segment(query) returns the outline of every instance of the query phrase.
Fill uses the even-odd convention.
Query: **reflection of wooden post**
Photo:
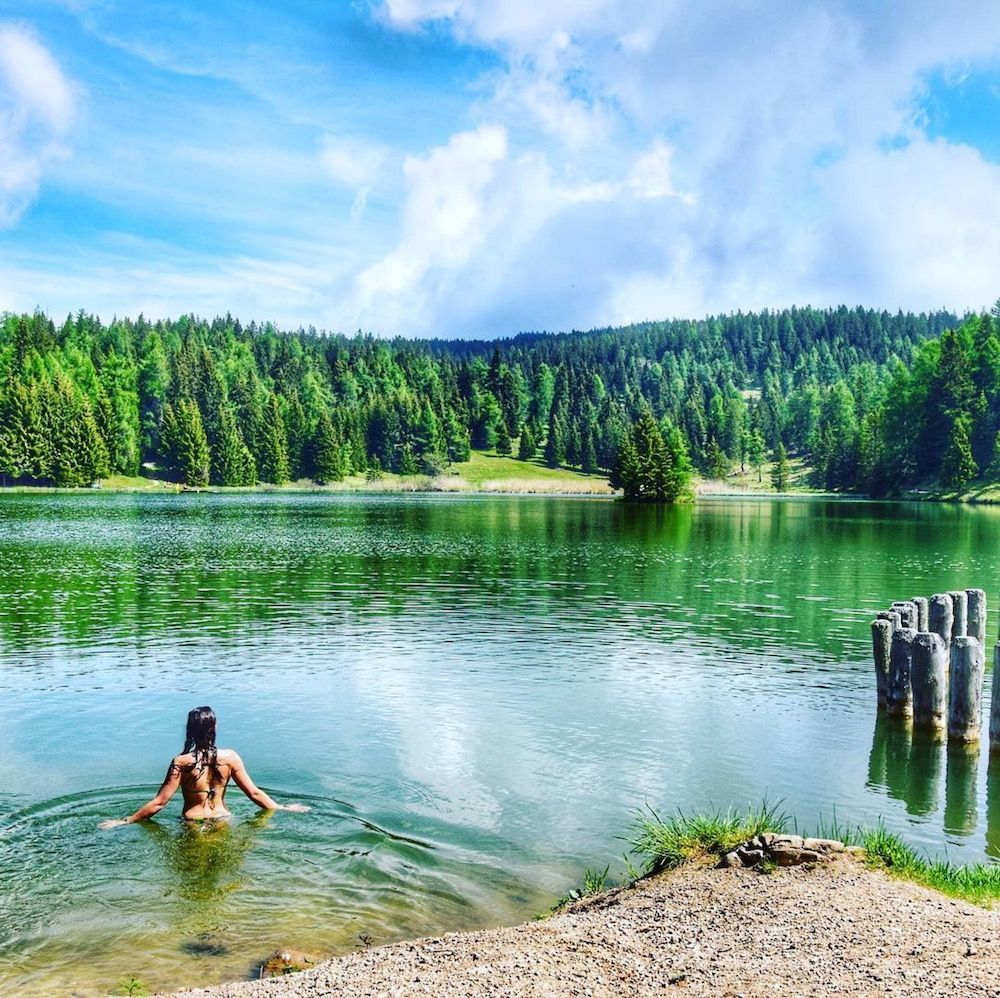
[[[911,601],[917,608],[917,612],[918,618],[916,628],[918,632],[925,633],[929,630],[928,605],[928,597],[913,597]]]
[[[885,708],[888,703],[890,652],[891,638],[893,631],[892,622],[888,620],[878,619],[871,622],[873,650],[876,678],[877,704],[879,708]]]
[[[991,752],[1000,753],[1000,642],[994,647],[991,707],[989,734]]]
[[[952,640],[958,637],[967,635],[968,617],[968,598],[966,592],[964,591],[951,591],[947,594],[952,598],[953,604],[953,617]]]
[[[900,716],[910,716],[912,712],[912,695],[911,680],[913,639],[916,634],[915,630],[902,628],[893,632],[890,645],[890,660],[888,702],[889,711]]]
[[[1000,755],[990,754],[987,771],[986,802],[986,853],[993,858],[1000,858]]]
[[[944,642],[946,650],[950,649],[952,634],[954,608],[950,595],[944,594],[935,594],[930,598],[928,611],[929,623],[929,631],[938,634]]]
[[[983,670],[983,658],[978,641],[974,638],[963,635],[955,638],[951,648],[950,688],[948,730],[949,738],[960,741],[974,742],[979,740],[981,729]]]
[[[938,805],[938,790],[943,762],[945,757],[944,746],[945,739],[943,730],[937,729],[914,727],[908,762],[908,791],[906,801],[907,813],[917,815],[926,815],[934,812]]]
[[[913,721],[915,726],[934,728],[943,728],[946,723],[947,699],[947,687],[946,652],[943,640],[935,633],[917,633],[913,639],[911,676]]]
[[[978,747],[969,743],[949,741],[947,751],[944,826],[945,832],[962,835],[972,835],[978,826],[977,785]]]

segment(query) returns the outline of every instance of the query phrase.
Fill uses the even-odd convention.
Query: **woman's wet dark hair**
[[[218,776],[216,738],[216,715],[210,706],[202,706],[191,710],[188,715],[183,753],[193,753],[195,760],[195,769],[209,767],[214,775]]]

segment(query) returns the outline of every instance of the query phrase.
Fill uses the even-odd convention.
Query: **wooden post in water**
[[[891,622],[894,630],[899,630],[902,625],[901,622],[901,616],[898,610],[887,610],[883,611],[879,611],[876,615],[876,619],[884,619]]]
[[[893,632],[890,645],[890,658],[888,708],[891,713],[908,717],[912,715],[912,691],[911,682],[913,639],[916,633],[913,629],[901,628]]]
[[[1000,753],[1000,641],[994,647],[991,711],[989,731],[991,753]]]
[[[950,591],[947,595],[951,597],[953,602],[953,617],[952,640],[958,637],[967,635],[968,617],[968,594],[964,591]]]
[[[950,595],[944,594],[935,594],[930,598],[928,612],[929,631],[938,634],[944,642],[946,649],[950,649],[952,634],[954,608]]]
[[[944,728],[946,724],[948,682],[945,662],[947,654],[943,640],[935,633],[917,633],[913,639],[911,675],[913,720],[915,726],[938,729]]]
[[[967,597],[967,623],[966,632],[969,636],[976,637],[982,647],[985,649],[987,616],[986,594],[982,589],[967,589],[966,593]]]
[[[901,626],[904,628],[918,630],[918,613],[916,604],[911,601],[896,601],[891,605],[890,610],[899,612],[901,620]]]
[[[880,709],[887,707],[888,703],[890,664],[890,650],[893,627],[892,620],[876,619],[871,624],[874,662],[876,675],[877,697],[877,704]]]
[[[966,635],[955,637],[950,654],[951,661],[948,730],[949,738],[957,741],[974,742],[980,738],[982,714],[983,658],[978,641]]]
[[[921,633],[927,633],[929,628],[928,607],[928,597],[918,596],[909,601],[916,605],[918,618],[916,628]]]

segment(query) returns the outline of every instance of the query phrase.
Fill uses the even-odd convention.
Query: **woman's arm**
[[[256,786],[250,776],[240,756],[234,751],[229,751],[227,761],[232,770],[232,777],[237,785],[251,801],[263,810],[278,810],[304,812],[310,810],[306,805],[294,804],[283,805],[276,802],[263,790]]]
[[[111,819],[100,823],[98,827],[102,829],[110,829],[124,824],[133,823],[144,820],[158,813],[171,798],[178,788],[180,783],[180,770],[175,760],[172,760],[163,783],[155,796],[135,813],[123,819]]]

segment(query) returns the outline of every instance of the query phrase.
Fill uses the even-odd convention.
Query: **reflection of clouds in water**
[[[371,622],[372,641],[384,650],[376,662],[359,658],[343,665],[358,710],[377,729],[382,746],[389,748],[402,776],[427,788],[435,816],[561,853],[580,849],[581,841],[605,842],[607,827],[622,829],[644,801],[659,807],[747,804],[781,795],[779,772],[797,771],[796,786],[814,789],[795,810],[807,821],[829,816],[828,802],[856,790],[844,760],[853,752],[862,766],[865,744],[862,718],[831,727],[825,704],[831,686],[845,686],[846,677],[809,672],[803,660],[782,685],[778,700],[773,687],[758,686],[755,670],[730,669],[731,658],[749,654],[722,642],[675,637],[663,642],[627,634],[614,623],[602,633],[593,626],[546,643],[543,626],[530,646],[511,639],[506,626],[431,650],[419,648],[390,656],[384,653],[393,622]],[[706,759],[713,776],[705,781]]]

